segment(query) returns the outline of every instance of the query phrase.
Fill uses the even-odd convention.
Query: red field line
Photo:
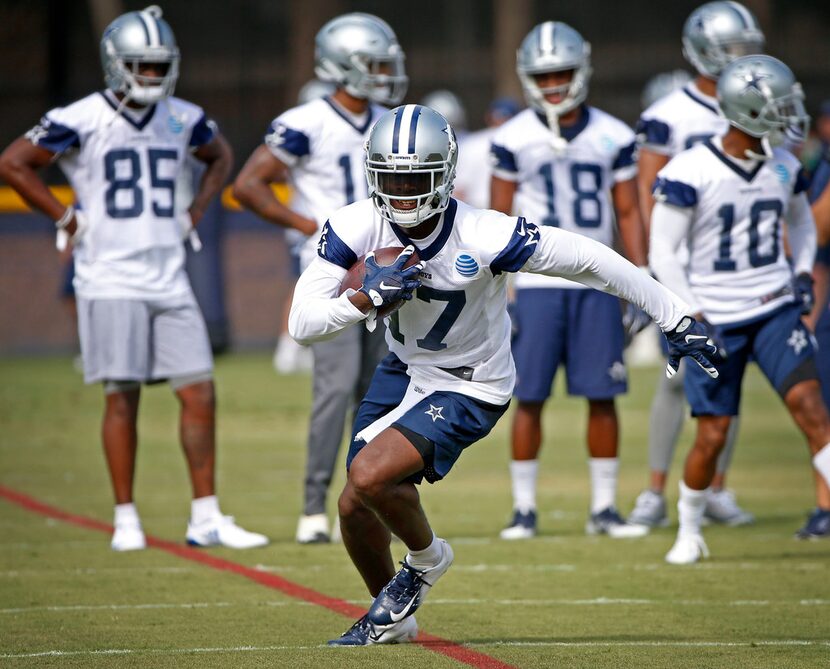
[[[204,551],[147,535],[148,546],[165,551],[180,558],[201,564],[217,570],[234,573],[267,587],[280,591],[289,596],[327,609],[350,618],[358,618],[365,612],[363,608],[313,590],[271,573],[259,571],[235,562],[214,556]],[[110,533],[114,530],[112,526],[96,519],[71,513],[47,504],[25,494],[0,485],[0,497],[29,511],[87,529]],[[513,667],[497,659],[441,637],[421,632],[415,642],[427,649],[479,669],[513,669]]]

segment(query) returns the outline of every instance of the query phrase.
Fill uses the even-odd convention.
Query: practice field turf
[[[640,540],[614,540],[584,536],[588,493],[583,402],[558,397],[550,404],[539,488],[541,537],[527,542],[503,542],[496,537],[509,516],[508,415],[488,439],[471,448],[445,482],[423,489],[424,504],[437,532],[451,542],[457,559],[417,615],[425,640],[419,645],[346,649],[327,648],[324,641],[342,633],[368,598],[341,545],[300,547],[292,541],[300,506],[304,440],[310,392],[308,377],[276,377],[265,354],[226,357],[218,361],[220,496],[224,510],[246,527],[270,535],[270,547],[248,551],[185,549],[183,540],[189,508],[189,486],[176,438],[176,402],[165,387],[146,389],[142,403],[136,497],[147,533],[162,541],[145,551],[117,555],[109,550],[109,535],[83,519],[111,522],[111,494],[99,440],[101,389],[85,387],[67,359],[1,360],[0,370],[0,666],[17,667],[459,667],[687,667],[830,667],[830,542],[798,542],[791,537],[814,502],[807,450],[772,391],[753,369],[745,385],[745,415],[730,482],[742,504],[758,516],[754,527],[706,529],[712,559],[692,567],[671,567],[662,561],[674,538],[674,526]],[[633,373],[633,392],[621,402],[623,441],[619,503],[625,513],[646,481],[646,434],[649,400],[658,370],[648,369]],[[692,432],[687,428],[669,487],[673,519],[677,475]],[[71,523],[52,516],[72,513]]]

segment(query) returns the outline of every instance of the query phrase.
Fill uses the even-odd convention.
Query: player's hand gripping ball
[[[378,318],[384,318],[392,314],[403,305],[405,301],[411,299],[414,291],[420,286],[419,274],[423,267],[414,246],[404,247],[387,247],[375,250],[358,259],[349,270],[341,283],[340,290],[341,294],[349,288],[366,294],[376,309]]]

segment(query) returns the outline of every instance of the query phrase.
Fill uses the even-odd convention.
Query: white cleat
[[[678,536],[672,548],[665,556],[665,561],[670,564],[679,565],[693,564],[697,562],[702,558],[709,558],[709,551],[701,534],[684,534]]]
[[[200,547],[221,546],[237,549],[245,549],[266,546],[270,540],[264,535],[247,531],[235,524],[233,516],[219,516],[214,519],[197,524],[189,522],[186,536],[187,544]]]
[[[650,527],[663,527],[668,526],[669,522],[667,514],[666,501],[663,495],[647,488],[639,494],[636,500],[634,509],[632,510],[627,519],[629,523],[637,525],[644,525]]]
[[[715,491],[710,490],[707,495],[704,511],[704,521],[713,522],[730,526],[740,526],[754,523],[755,518],[752,514],[742,509],[737,503],[734,493],[730,490],[723,489]]]
[[[331,540],[330,535],[328,517],[324,514],[316,514],[312,515],[304,515],[300,517],[296,533],[296,541],[301,544],[308,544],[329,543]]]
[[[140,523],[120,523],[115,525],[111,543],[111,549],[120,552],[138,550],[146,549],[146,538]]]

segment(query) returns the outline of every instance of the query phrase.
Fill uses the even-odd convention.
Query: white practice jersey
[[[702,93],[691,81],[682,88],[672,92],[655,102],[642,113],[636,127],[637,139],[642,147],[659,154],[671,157],[711,137],[724,135],[729,126],[728,121],[719,114],[717,100]]]
[[[756,318],[794,300],[791,289],[791,270],[786,259],[782,227],[794,198],[803,198],[807,183],[798,160],[789,152],[776,147],[770,160],[755,162],[750,172],[721,152],[719,139],[715,139],[698,145],[676,156],[658,174],[654,189],[655,199],[672,206],[694,210],[687,238],[690,258],[686,273],[689,286],[705,316],[714,324],[736,323]]]
[[[458,161],[456,169],[455,190],[464,201],[477,208],[485,209],[490,207],[490,192],[492,168],[490,157],[490,150],[493,136],[496,132],[496,128],[487,128],[466,134],[463,138],[459,138]]]
[[[206,118],[201,108],[178,98],[170,97],[139,113],[130,109],[117,110],[117,100],[107,91],[92,94],[66,107],[53,109],[25,136],[34,144],[58,154],[58,163],[74,190],[76,205],[84,214],[89,228],[75,246],[76,292],[82,298],[122,298],[133,299],[173,297],[191,291],[184,267],[183,229],[176,203],[176,183],[189,152],[211,141],[216,131],[215,124]]]
[[[383,107],[372,104],[363,118],[359,119],[344,110],[328,97],[313,100],[285,112],[272,121],[264,141],[275,157],[290,167],[290,182],[294,190],[291,208],[300,214],[317,222],[319,230],[333,212],[348,204],[368,197],[368,188],[363,166],[365,158],[364,146],[370,129],[379,116],[386,111]],[[305,267],[316,254],[317,235],[312,235],[303,246],[301,253],[301,266]]]
[[[567,140],[567,149],[559,153],[552,148],[550,128],[534,109],[526,109],[499,127],[493,138],[491,149],[494,175],[518,184],[514,200],[513,210],[541,226],[554,226],[589,237],[611,247],[614,239],[615,219],[611,190],[615,184],[636,177],[635,134],[623,122],[596,108],[585,106],[578,125],[561,128],[562,137]],[[562,288],[584,288],[584,286],[559,278],[529,275],[516,277],[515,288],[557,287]]]
[[[568,276],[641,303],[662,327],[669,329],[681,319],[688,305],[605,246],[560,230],[538,228],[534,224],[490,210],[479,210],[453,199],[435,231],[426,240],[409,240],[402,231],[378,215],[371,200],[360,201],[334,213],[319,238],[318,256],[297,282],[289,325],[292,336],[304,343],[334,336],[338,331],[367,317],[348,301],[349,291],[338,297],[340,284],[347,271],[362,256],[374,249],[415,244],[424,266],[421,283],[413,298],[388,319],[386,337],[390,350],[409,366],[409,374],[431,387],[459,392],[498,405],[510,399],[516,375],[510,348],[510,322],[507,312],[506,275],[513,272],[537,272],[555,276]],[[472,368],[472,379],[461,380],[444,369]]]

